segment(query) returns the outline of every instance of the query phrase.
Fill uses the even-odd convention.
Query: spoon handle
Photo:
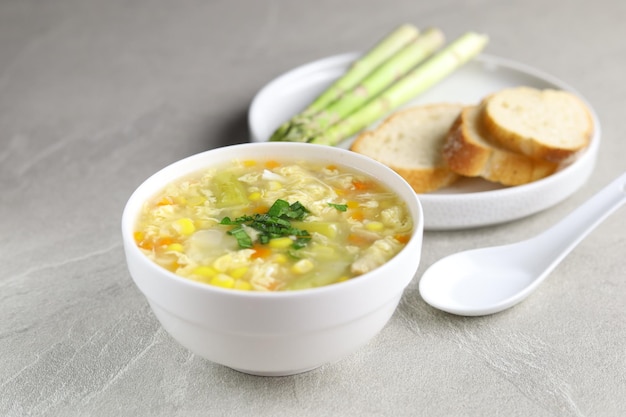
[[[545,276],[579,243],[596,227],[623,204],[626,202],[626,171],[592,197],[553,226],[527,241],[527,248],[541,251],[541,256],[548,263],[539,267],[545,268]]]

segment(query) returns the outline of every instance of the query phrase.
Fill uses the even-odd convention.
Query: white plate
[[[575,192],[587,181],[593,170],[600,142],[600,125],[596,113],[587,101],[596,128],[591,143],[575,162],[546,178],[526,185],[506,187],[475,178],[463,179],[452,186],[430,194],[419,194],[424,211],[426,230],[448,230],[470,228],[508,222],[539,212],[560,202]],[[259,91],[252,101],[248,116],[252,141],[267,141],[276,128],[285,121],[302,110],[319,94],[344,72],[358,54],[352,53],[330,57],[301,66],[276,78]],[[508,87],[522,85],[539,88],[553,88],[571,91],[584,99],[579,93],[557,78],[526,65],[504,59],[486,55],[480,55],[425,92],[405,106],[436,102],[476,103],[489,93]],[[348,148],[353,137],[337,145]]]

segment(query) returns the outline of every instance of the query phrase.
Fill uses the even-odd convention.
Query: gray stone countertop
[[[626,2],[619,0],[510,0],[449,0],[422,2],[402,0],[290,1],[282,0],[186,1],[8,0],[0,2],[0,366],[0,416],[190,416],[626,416],[626,211],[619,210],[585,239],[531,297],[513,309],[488,317],[466,318],[445,314],[428,306],[418,295],[419,276],[437,259],[462,249],[515,241],[536,234],[564,216],[625,169],[626,67]],[[426,233],[419,272],[406,291],[393,318],[373,341],[342,361],[291,377],[265,378],[246,375],[196,357],[176,343],[162,329],[127,272],[120,235],[121,210],[134,188],[158,169],[181,158],[211,148],[248,141],[247,109],[255,93],[274,77],[298,65],[330,55],[367,48],[389,30],[403,22],[443,28],[449,40],[471,29],[491,36],[487,53],[529,64],[566,81],[587,98],[599,115],[603,134],[597,165],[590,179],[575,194],[548,210],[511,223],[471,230]]]

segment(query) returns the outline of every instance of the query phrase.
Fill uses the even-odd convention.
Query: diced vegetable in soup
[[[404,202],[395,194],[367,175],[338,166],[318,164],[299,161],[241,160],[202,172],[169,185],[158,196],[145,204],[135,232],[136,243],[154,262],[183,277],[215,286],[240,290],[276,291],[312,288],[352,279],[380,266],[397,254],[408,241],[413,229],[412,219]]]

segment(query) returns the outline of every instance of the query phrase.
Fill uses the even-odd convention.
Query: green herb
[[[258,241],[262,244],[267,244],[271,239],[280,237],[291,236],[296,237],[292,246],[296,250],[304,247],[311,237],[308,231],[296,228],[291,225],[291,220],[302,220],[310,213],[301,203],[297,202],[290,205],[287,201],[277,199],[266,214],[259,214],[242,216],[232,220],[228,217],[224,217],[219,224],[226,225],[235,225],[236,227],[227,232],[236,238],[240,248],[250,248],[254,243],[242,225],[245,225],[258,231]]]
[[[340,204],[328,203],[329,206],[333,207],[339,211],[343,212],[347,211],[347,207],[348,208],[346,204]]]
[[[296,202],[290,205],[285,200],[278,199],[270,208],[267,214],[270,216],[280,218],[284,218],[296,220],[300,220],[304,219],[309,212],[300,202]]]
[[[253,245],[252,239],[243,228],[240,224],[227,233],[235,237],[238,243],[239,247],[244,248],[251,248]]]

